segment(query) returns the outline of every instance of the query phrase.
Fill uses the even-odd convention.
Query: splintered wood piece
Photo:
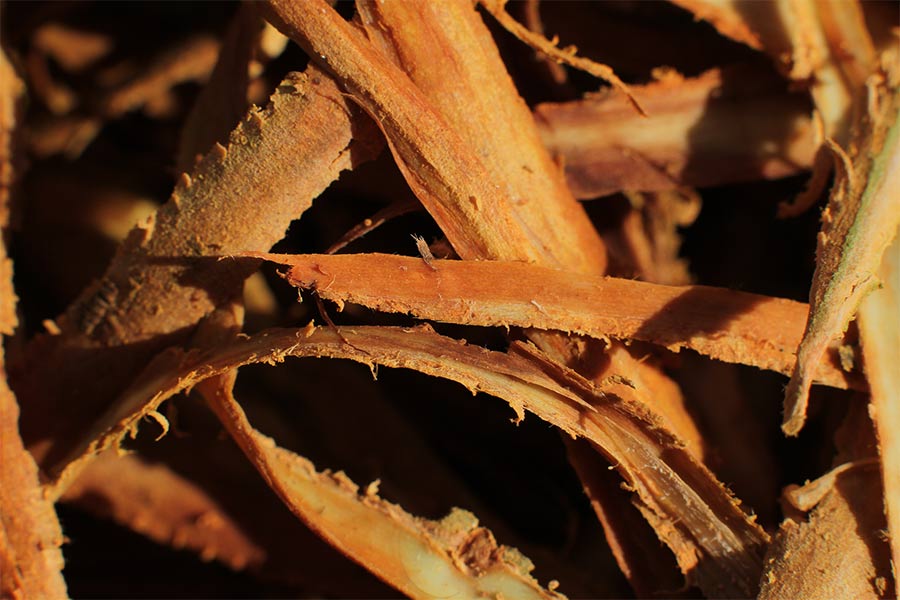
[[[310,461],[276,445],[275,441],[254,429],[231,393],[231,382],[211,378],[200,385],[216,388],[204,393],[222,423],[260,473],[287,506],[314,531],[342,552],[400,591],[412,598],[429,598],[497,596],[528,599],[565,599],[563,595],[542,588],[530,574],[534,567],[530,560],[515,549],[499,545],[490,530],[479,525],[477,517],[469,512],[455,507],[442,521],[431,521],[415,517],[378,496],[378,482],[372,482],[363,492],[342,472],[317,472]]]
[[[877,435],[881,460],[885,507],[895,576],[900,568],[900,433],[897,428],[900,418],[900,325],[900,235],[895,235],[893,242],[884,254],[878,274],[881,286],[861,302],[858,319],[864,362],[864,368],[871,392],[871,402],[870,411]]]
[[[811,166],[818,145],[809,111],[809,102],[803,95],[786,93],[784,82],[755,68],[731,67],[726,69],[715,69],[689,79],[669,72],[653,83],[631,88],[652,116],[644,118],[636,114],[619,94],[597,94],[572,102],[539,104],[534,111],[543,141],[551,152],[562,159],[569,185],[577,198],[589,199],[622,190],[649,191],[671,190],[683,186],[708,186],[759,179],[772,179],[795,174]]]
[[[19,410],[15,397],[7,384],[3,347],[0,343],[0,597],[27,600],[31,598],[67,598],[65,582],[61,573],[63,558],[60,548],[63,542],[62,532],[52,503],[42,495],[36,464],[24,446],[18,430]],[[19,108],[24,96],[25,88],[3,51],[0,51],[0,230],[4,233],[8,224],[10,189],[16,177],[13,165],[13,134],[19,121]],[[0,240],[0,335],[10,335],[18,324],[15,308],[16,298],[12,282],[12,261],[7,257],[5,241]]]
[[[794,349],[800,340],[809,308],[804,303],[725,289],[702,286],[667,286],[623,279],[592,277],[515,262],[433,260],[429,269],[421,259],[381,254],[355,255],[256,255],[291,267],[285,277],[294,285],[305,289],[314,288],[324,298],[360,304],[380,311],[408,313],[420,318],[471,325],[532,327],[587,335],[601,338],[636,339],[662,345],[675,351],[685,347],[719,360],[742,364],[789,374],[794,364]],[[836,347],[827,360],[817,365],[815,381],[835,387],[861,387],[861,381],[842,371]]]
[[[170,395],[244,364],[263,362],[273,364],[291,355],[347,358],[370,365],[408,368],[461,383],[468,388],[506,399],[520,420],[527,410],[573,436],[588,438],[616,467],[636,494],[634,498],[665,543],[676,550],[676,557],[684,573],[712,596],[752,595],[761,567],[761,553],[768,537],[739,507],[737,501],[680,443],[646,407],[621,391],[629,386],[618,382],[607,386],[605,393],[583,378],[545,357],[534,347],[519,343],[512,354],[490,351],[421,329],[371,327],[320,329],[310,327],[300,330],[271,330],[204,353],[188,353],[175,349],[160,355],[108,413],[86,435],[68,467],[74,473],[94,455],[118,444],[123,436]]]
[[[785,394],[783,431],[789,435],[797,435],[805,422],[809,391],[814,372],[830,341],[845,330],[864,297],[877,287],[877,275],[884,253],[900,226],[900,116],[900,64],[895,53],[886,56],[886,71],[870,80],[868,112],[857,124],[854,141],[847,150],[831,141],[829,146],[835,156],[836,180],[829,202],[822,216],[822,227],[817,240],[816,268],[810,292],[810,311],[805,333],[797,351],[797,360]]]
[[[170,199],[151,220],[131,232],[102,279],[85,291],[57,322],[59,335],[37,337],[29,347],[28,371],[22,374],[18,392],[23,395],[23,436],[46,470],[53,473],[55,460],[68,453],[73,436],[104,410],[154,354],[170,344],[184,342],[197,322],[222,303],[240,294],[244,278],[255,270],[255,266],[217,258],[223,253],[244,251],[248,248],[268,249],[283,236],[286,229],[341,172],[373,156],[380,147],[375,129],[353,109],[329,77],[313,68],[307,73],[290,73],[274,93],[268,108],[252,110],[231,134],[227,148],[217,144],[189,175],[181,175]],[[101,375],[75,387],[86,371]]]

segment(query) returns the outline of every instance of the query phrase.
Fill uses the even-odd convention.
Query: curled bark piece
[[[534,569],[532,562],[514,549],[498,545],[491,531],[478,525],[477,517],[467,511],[455,509],[441,521],[430,521],[414,517],[398,506],[381,499],[377,492],[377,482],[369,485],[363,492],[343,473],[317,472],[309,460],[276,446],[275,441],[254,430],[242,409],[233,398],[228,385],[205,395],[225,427],[272,488],[292,511],[314,531],[344,553],[411,598],[429,598],[499,596],[514,598],[563,599],[562,595],[544,589],[528,574]]]
[[[626,479],[644,513],[666,544],[675,549],[680,568],[709,594],[731,596],[752,594],[761,566],[761,550],[768,537],[738,506],[736,500],[704,469],[644,406],[621,395],[624,384],[609,384],[607,396],[572,371],[547,360],[535,361],[537,350],[523,345],[513,354],[486,351],[422,329],[363,327],[337,330],[308,328],[304,330],[277,330],[253,336],[203,354],[188,354],[176,349],[160,355],[106,416],[98,420],[69,464],[72,473],[95,454],[113,446],[164,399],[199,382],[245,364],[258,362],[275,363],[289,356],[342,357],[369,364],[409,368],[462,383],[474,391],[482,391],[505,399],[522,419],[526,409],[571,435],[587,438],[613,462]],[[585,401],[594,405],[592,410],[584,406]]]
[[[666,346],[672,350],[688,348],[725,362],[745,364],[789,374],[794,362],[793,349],[800,339],[808,308],[804,303],[706,286],[666,286],[623,279],[590,277],[515,262],[433,260],[431,269],[418,258],[373,254],[369,255],[256,255],[291,267],[286,276],[295,287],[314,288],[324,298],[361,304],[380,311],[411,313],[419,318],[473,325],[530,327],[563,331],[603,338],[636,339]],[[817,365],[816,382],[838,387],[861,386],[861,382],[841,370],[836,348],[829,360]]]
[[[870,113],[858,123],[855,142],[850,147],[850,155],[832,141],[830,146],[835,155],[837,173],[832,195],[822,217],[823,225],[817,241],[816,267],[810,293],[810,311],[805,333],[797,352],[797,360],[785,396],[783,431],[789,435],[797,435],[804,424],[812,375],[830,340],[844,331],[863,298],[876,287],[878,270],[885,252],[900,225],[900,203],[896,192],[900,187],[900,66],[896,53],[888,56],[887,72],[870,82]]]
[[[577,198],[588,199],[622,190],[651,191],[671,190],[683,186],[709,186],[743,181],[784,177],[810,168],[817,146],[807,100],[800,94],[786,94],[783,82],[751,68],[713,69],[695,78],[668,75],[653,83],[631,88],[652,116],[645,119],[636,115],[619,95],[604,94],[566,103],[547,103],[536,106],[535,115],[543,141],[552,153],[562,157],[569,186]]]
[[[872,597],[889,597],[890,575],[888,565],[882,563],[878,569],[872,564],[870,543],[879,544],[877,533],[884,525],[880,506],[873,506],[869,499],[880,497],[878,470],[873,469],[852,471],[837,479],[834,486],[813,511],[808,523],[785,522],[773,542],[766,560],[766,571],[763,576],[759,599],[832,597],[855,598]]]
[[[185,341],[196,323],[223,302],[240,294],[242,282],[255,268],[249,264],[217,259],[222,252],[237,252],[250,248],[267,249],[281,238],[285,230],[342,171],[372,156],[379,148],[372,127],[353,110],[328,77],[312,68],[307,74],[291,73],[276,90],[267,109],[254,109],[232,133],[228,147],[216,146],[189,175],[183,173],[168,203],[147,223],[131,232],[102,279],[84,293],[57,322],[62,333],[32,341],[30,371],[23,374],[20,388],[29,400],[23,403],[23,432],[45,468],[52,473],[54,461],[67,454],[74,435],[96,417],[155,353],[168,345]],[[88,383],[83,383],[85,371],[96,374]]]
[[[14,600],[36,598],[67,598],[66,585],[61,573],[63,558],[60,548],[63,542],[62,532],[52,503],[42,495],[36,463],[23,445],[18,426],[19,411],[15,397],[7,385],[3,348],[0,344],[0,596]],[[0,231],[3,235],[7,224],[10,189],[14,181],[13,162],[13,132],[17,123],[17,107],[24,94],[24,87],[4,53],[0,50]],[[6,253],[5,242],[0,238],[0,334],[10,335],[17,324],[15,306],[16,300],[12,283],[12,264]]]
[[[858,319],[864,360],[864,367],[871,392],[870,411],[878,439],[884,491],[884,502],[892,553],[893,566],[895,577],[900,571],[900,432],[896,429],[900,419],[900,315],[900,231],[882,258],[881,266],[877,274],[881,282],[881,288],[873,292],[861,302]]]

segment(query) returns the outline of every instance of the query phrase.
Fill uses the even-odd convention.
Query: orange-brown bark
[[[23,435],[49,472],[68,451],[74,435],[99,415],[151,356],[168,345],[185,341],[195,324],[218,305],[240,294],[242,282],[254,268],[215,258],[223,253],[267,248],[279,240],[286,229],[342,171],[373,155],[369,135],[342,95],[325,75],[312,71],[307,74],[291,74],[276,91],[268,108],[252,111],[232,133],[228,147],[216,146],[189,174],[182,174],[170,199],[150,221],[133,230],[101,280],[92,285],[57,321],[59,335],[40,337],[32,343],[31,352],[42,360],[31,362],[19,385],[28,402],[24,403]],[[72,393],[72,386],[86,370],[96,375],[89,384]],[[298,135],[298,130],[306,130],[311,135]],[[236,213],[246,217],[235,221]]]
[[[619,94],[600,94],[572,102],[541,104],[534,110],[542,138],[551,152],[562,159],[569,185],[576,197],[588,199],[623,190],[654,191],[675,189],[681,186],[710,186],[742,181],[783,177],[810,168],[817,147],[807,99],[801,94],[787,94],[783,81],[757,69],[734,67],[709,71],[695,78],[685,78],[675,74],[665,74],[656,82],[631,88],[650,116],[641,118]]]
[[[7,385],[4,351],[0,345],[0,596],[14,600],[36,598],[58,599],[67,597],[66,585],[61,573],[63,558],[60,550],[63,540],[61,528],[52,503],[42,495],[37,468],[32,457],[25,448],[19,433],[19,408],[15,397]],[[0,50],[0,235],[5,236],[8,222],[10,193],[17,174],[13,170],[13,135],[19,120],[19,107],[25,89],[4,53]],[[7,257],[5,240],[0,239],[0,337],[11,335],[18,324],[15,308],[16,298],[12,283],[12,261]]]
[[[673,350],[688,348],[722,361],[749,365],[789,374],[794,362],[794,347],[800,341],[808,309],[804,303],[706,286],[666,286],[624,279],[591,277],[514,262],[434,260],[429,268],[421,259],[386,255],[295,256],[287,255],[259,255],[291,267],[286,276],[293,285],[314,290],[324,298],[360,304],[381,311],[409,313],[420,318],[477,325],[531,327],[569,332],[603,338],[636,339],[666,346]],[[861,386],[860,379],[841,370],[836,340],[830,357],[816,368],[816,382],[838,387]]]

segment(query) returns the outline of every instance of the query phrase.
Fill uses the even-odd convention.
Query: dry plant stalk
[[[124,50],[122,27],[87,27],[96,16],[77,5],[6,11],[20,27],[2,32],[35,102],[23,118],[16,112],[24,89],[5,55],[0,66],[0,207],[4,228],[12,182],[23,178],[22,207],[29,193],[89,199],[92,216],[75,219],[80,236],[122,237],[127,217],[149,195],[128,187],[95,190],[91,178],[123,130],[158,127],[154,153],[178,172],[169,200],[127,235],[101,274],[73,259],[52,268],[74,270],[71,282],[97,278],[52,321],[28,273],[30,245],[48,219],[24,220],[11,248],[25,269],[21,281],[26,328],[9,340],[10,378],[0,382],[0,596],[64,598],[62,532],[52,502],[64,500],[162,543],[291,586],[292,595],[328,594],[330,579],[359,577],[352,563],[323,555],[290,529],[302,526],[401,594],[416,598],[473,597],[544,598],[621,593],[603,569],[615,564],[640,597],[702,593],[705,597],[884,596],[896,590],[889,561],[900,561],[900,449],[896,440],[898,335],[898,72],[896,42],[859,2],[673,0],[723,34],[763,54],[740,65],[713,59],[684,76],[655,62],[626,76],[543,33],[577,33],[551,3],[508,4],[502,0],[356,0],[350,21],[324,0],[240,5],[214,35],[205,25],[154,44],[135,32],[146,69]],[[563,438],[545,439],[519,479],[540,485],[540,461],[577,476],[575,490],[552,492],[580,506],[605,551],[585,550],[583,515],[568,520],[565,551],[536,542],[510,516],[523,510],[529,526],[553,522],[561,507],[484,483],[517,468],[517,441],[536,435],[531,417],[506,440],[489,420],[494,404],[478,397],[469,409],[454,405],[471,441],[444,431],[441,393],[416,393],[416,410],[441,422],[429,435],[427,418],[338,409],[325,431],[302,435],[296,406],[322,402],[323,382],[295,381],[249,365],[280,365],[287,357],[341,359],[448,380],[506,402],[517,425],[532,413]],[[696,246],[714,191],[773,190],[782,215],[801,215],[822,196],[833,157],[836,177],[819,238],[809,302],[707,285],[703,264],[727,264],[730,251]],[[321,457],[319,435],[365,437],[382,425],[407,446],[414,481],[382,483],[379,465],[336,465],[368,485],[363,490]],[[797,458],[778,464],[772,389],[762,373],[743,365],[788,376],[784,432],[799,433],[813,382],[851,408],[822,403]],[[585,4],[586,19],[603,15],[660,31],[681,17],[660,3]],[[9,337],[17,323],[11,265],[0,247],[0,330]],[[254,522],[254,497],[227,498],[230,479],[242,488],[251,476],[280,510]],[[453,464],[464,450],[495,470],[477,484]],[[29,181],[53,172],[53,161],[77,166],[56,188]],[[424,518],[418,498],[437,495],[444,519]],[[362,596],[384,593],[372,579],[337,587]],[[37,168],[13,160],[13,134],[20,135]],[[572,74],[579,69],[613,86],[595,93]],[[431,232],[407,231],[397,247],[385,239],[423,218]],[[842,420],[831,465],[808,458],[830,454],[832,426]],[[779,179],[812,171],[804,193]],[[341,174],[377,157],[378,162],[326,191]],[[326,384],[346,396],[359,396],[350,379]],[[378,209],[358,204],[377,192],[390,199]],[[310,57],[304,73],[287,72],[304,58],[288,37]],[[759,520],[722,481],[759,507]],[[774,489],[785,484],[780,528]],[[497,449],[514,453],[511,461],[489,463]],[[735,227],[741,233],[760,225],[749,218]],[[275,264],[294,290],[270,276]],[[70,593],[85,595],[73,570]],[[287,229],[299,217],[307,238]],[[365,243],[364,253],[332,255]]]

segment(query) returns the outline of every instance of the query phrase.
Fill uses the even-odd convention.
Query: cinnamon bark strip
[[[503,193],[503,183],[484,178],[491,173],[470,149],[477,144],[454,133],[466,129],[452,121],[452,115],[439,115],[415,85],[339,15],[322,2],[293,3],[274,0],[268,3],[268,19],[302,46],[314,59],[327,65],[341,83],[381,126],[409,183],[463,259],[505,257],[553,266],[560,263],[542,247],[539,232],[529,230],[516,202]],[[765,536],[745,515],[733,513],[733,499],[689,454],[677,455],[686,458],[684,477],[659,482],[659,486],[644,488],[640,498],[661,538],[671,547],[680,549],[679,565],[710,594],[738,595],[754,593],[760,563],[758,554]],[[609,436],[601,447],[622,472],[627,459],[620,456],[630,434],[638,436],[640,452],[670,456],[670,449],[682,446],[677,437],[657,438],[650,430],[668,432],[660,418],[646,415],[643,400],[630,387],[618,385],[613,392],[637,421],[628,426],[628,417],[589,418]],[[532,331],[527,335],[548,354],[546,369],[566,369],[562,364],[577,364],[586,346],[563,336]],[[685,521],[681,512],[673,511],[666,498],[683,494],[703,496],[702,504],[716,515]],[[741,550],[722,553],[721,548],[709,547],[710,538],[736,540],[726,530],[735,531]],[[490,181],[494,189],[485,190],[485,181]],[[686,480],[688,490],[678,489]],[[488,132],[493,122],[483,125]]]
[[[810,292],[810,310],[806,330],[797,351],[797,359],[785,396],[783,431],[789,435],[797,435],[805,422],[810,385],[815,370],[830,341],[846,329],[863,299],[878,286],[877,272],[885,252],[900,227],[900,203],[897,191],[900,187],[900,54],[893,52],[885,55],[884,71],[870,78],[868,112],[856,124],[855,139],[847,151],[831,140],[827,143],[834,156],[836,169],[835,184],[822,218],[823,224],[817,239],[816,267]]]
[[[782,81],[753,67],[713,69],[695,78],[684,78],[676,74],[667,74],[657,81],[643,86],[632,86],[633,92],[651,115],[647,118],[637,115],[620,94],[600,94],[572,102],[539,104],[534,111],[542,138],[550,151],[562,159],[569,185],[576,197],[583,199],[594,198],[622,190],[643,191],[671,190],[683,186],[711,186],[744,181],[785,177],[810,168],[817,147],[807,99],[801,94],[788,94]]]
[[[115,405],[84,437],[86,445],[72,466],[77,472],[78,462],[118,444],[123,436],[168,397],[195,384],[245,364],[262,362],[272,364],[291,356],[344,357],[371,365],[408,368],[459,382],[474,391],[482,391],[505,399],[521,419],[527,409],[571,435],[587,438],[617,465],[657,532],[670,547],[680,549],[679,566],[704,589],[719,595],[749,594],[761,567],[759,550],[768,538],[739,508],[735,499],[704,469],[666,429],[657,416],[622,393],[623,384],[609,385],[607,394],[568,369],[542,356],[535,347],[518,343],[511,354],[490,351],[441,336],[425,329],[364,327],[335,330],[310,327],[300,330],[272,330],[200,354],[173,349],[160,355]]]
[[[362,491],[342,472],[317,472],[310,461],[276,445],[274,440],[261,434],[251,426],[243,410],[232,396],[229,386],[204,392],[222,423],[263,477],[289,508],[315,532],[349,557],[358,562],[384,581],[411,598],[481,597],[486,596],[549,600],[564,600],[564,596],[549,589],[543,589],[530,574],[535,566],[516,549],[498,545],[491,531],[479,525],[478,520],[471,512],[455,508],[441,521],[431,521],[415,517],[378,496],[378,482],[373,482]],[[216,384],[214,378],[200,385]]]
[[[36,464],[24,446],[19,433],[19,406],[7,383],[3,346],[0,342],[0,596],[14,600],[36,598],[67,598],[66,585],[62,575],[63,557],[60,548],[63,542],[62,532],[52,503],[42,495]],[[25,89],[4,52],[0,51],[0,231],[4,235],[9,215],[10,190],[15,179],[13,163],[13,135],[18,121],[20,105]],[[11,335],[18,324],[15,308],[16,298],[12,282],[12,261],[7,257],[5,241],[0,238],[0,335]]]
[[[196,323],[223,302],[240,294],[243,281],[254,269],[252,264],[218,259],[222,252],[238,252],[249,247],[267,249],[281,238],[287,228],[342,171],[372,156],[379,146],[368,127],[328,77],[312,68],[307,74],[291,73],[276,90],[267,109],[253,109],[232,133],[227,147],[218,145],[188,174],[182,174],[170,199],[149,222],[131,232],[102,279],[85,292],[57,321],[59,335],[37,337],[29,349],[28,371],[21,373],[18,389],[27,401],[23,402],[23,434],[51,479],[62,465],[54,464],[69,452],[74,438],[98,416],[156,352],[169,345],[186,341]]]
[[[526,231],[529,243],[539,249],[544,263],[586,273],[602,273],[606,266],[605,248],[584,210],[570,192],[558,165],[553,162],[541,140],[529,109],[518,93],[487,28],[470,3],[456,0],[441,2],[416,1],[387,3],[359,0],[357,5],[368,36],[386,56],[392,57],[431,104],[462,138],[460,152],[478,157],[491,176],[491,181],[512,203],[511,209],[518,228]]]
[[[515,207],[515,198],[495,182],[485,164],[469,148],[461,137],[405,73],[395,66],[355,28],[321,0],[297,3],[279,0],[267,3],[266,18],[308,52],[313,59],[323,62],[356,103],[365,109],[384,132],[396,161],[413,191],[436,221],[460,257],[467,259],[483,258],[540,261],[548,259],[537,242],[539,233],[525,230]]]
[[[794,350],[801,337],[809,306],[803,303],[709,286],[667,286],[623,279],[591,277],[515,262],[433,260],[430,269],[421,259],[389,255],[371,254],[367,255],[257,255],[291,267],[285,277],[296,287],[315,290],[324,298],[363,305],[376,310],[407,313],[425,319],[481,326],[515,326],[557,330],[603,338],[636,339],[662,345],[675,351],[685,347],[716,359],[789,374],[794,364]],[[836,388],[860,387],[862,382],[841,370],[835,347],[831,357],[817,365],[816,381]]]
[[[890,546],[884,534],[886,526],[876,454],[878,450],[867,406],[862,402],[854,402],[835,437],[838,452],[831,472],[801,488],[789,485],[788,492],[795,498],[801,500],[799,508],[810,511],[808,519],[786,519],[775,536],[766,557],[766,568],[761,581],[760,598],[767,600],[801,597],[884,598],[896,597],[894,578],[891,573]]]
[[[858,319],[865,371],[871,389],[870,414],[875,426],[878,442],[884,493],[884,501],[895,575],[900,571],[900,431],[896,428],[900,420],[900,325],[900,230],[885,253],[878,274],[882,285],[861,302]]]

